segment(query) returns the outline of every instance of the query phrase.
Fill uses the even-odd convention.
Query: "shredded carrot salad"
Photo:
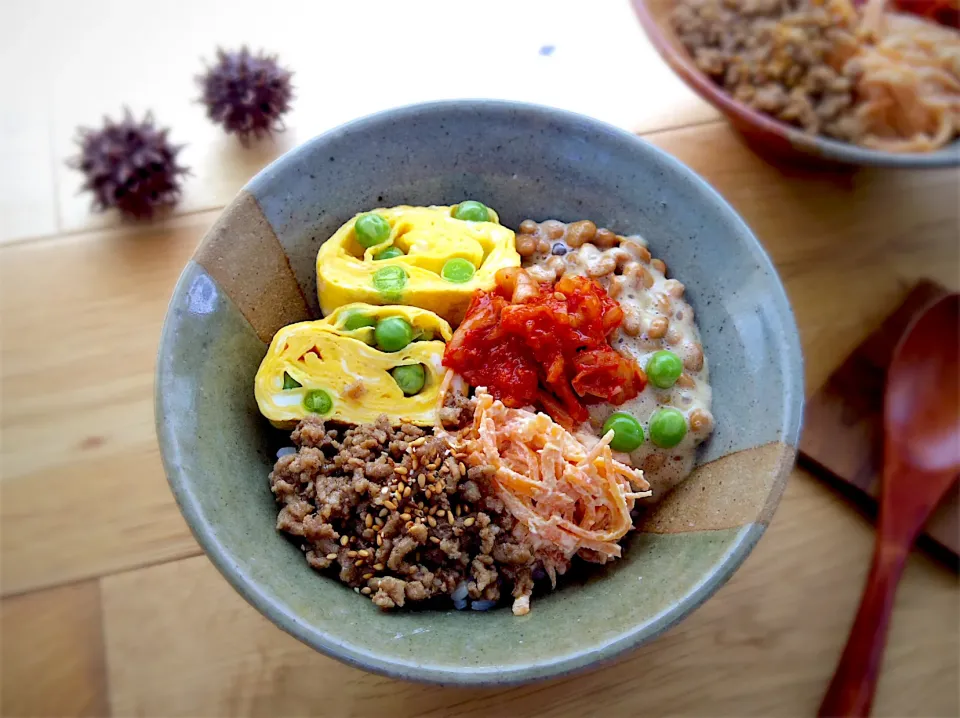
[[[559,552],[562,565],[576,554],[588,560],[602,563],[622,555],[618,541],[634,526],[630,513],[636,499],[650,496],[649,486],[640,471],[614,459],[610,446],[612,431],[590,448],[545,414],[507,407],[484,389],[478,389],[474,421],[460,436],[471,464],[495,467],[494,488],[507,509],[528,531],[534,547],[549,554]]]

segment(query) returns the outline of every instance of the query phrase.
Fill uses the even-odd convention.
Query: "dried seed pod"
[[[200,100],[206,105],[208,118],[229,133],[236,134],[245,146],[251,140],[283,129],[281,118],[289,109],[293,97],[292,72],[279,66],[276,55],[268,55],[262,52],[253,55],[245,45],[238,51],[229,52],[218,48],[216,63],[196,78],[202,93]]]
[[[177,163],[177,155],[183,147],[172,145],[168,139],[168,129],[156,127],[152,114],[148,111],[142,121],[135,120],[127,108],[123,117],[118,123],[105,116],[101,129],[80,128],[77,137],[80,153],[66,162],[69,166],[82,172],[86,179],[82,189],[94,193],[93,207],[97,212],[115,208],[125,216],[139,219],[150,218],[159,209],[174,204],[180,197],[182,177],[190,171]]]

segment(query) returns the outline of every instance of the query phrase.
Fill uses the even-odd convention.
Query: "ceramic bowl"
[[[869,149],[823,137],[809,135],[795,127],[777,120],[735,100],[698,69],[692,58],[677,38],[670,24],[670,14],[677,0],[632,0],[633,6],[641,24],[655,48],[672,69],[701,97],[720,111],[735,128],[742,133],[747,141],[761,152],[781,158],[801,159],[818,163],[900,168],[928,168],[960,166],[960,140],[935,152],[925,153],[894,153]]]
[[[406,107],[355,121],[305,143],[267,167],[244,188],[207,234],[176,286],[160,340],[155,410],[162,456],[171,487],[195,537],[224,576],[254,606],[283,629],[318,650],[357,666],[398,677],[459,684],[505,684],[567,673],[611,657],[653,638],[686,616],[728,580],[763,533],[781,497],[797,444],[803,398],[801,356],[793,315],[774,268],[751,231],[717,193],[685,166],[637,137],[588,118],[548,108],[492,101],[455,101]],[[318,316],[314,262],[320,244],[356,212],[379,206],[451,204],[477,198],[495,208],[506,225],[515,227],[525,218],[591,219],[620,233],[642,233],[654,251],[687,286],[711,365],[717,431],[703,447],[693,477],[646,516],[618,562],[534,600],[531,614],[517,619],[508,607],[485,613],[456,610],[383,612],[345,586],[310,569],[298,547],[275,530],[277,511],[267,481],[277,449],[290,441],[259,415],[253,393],[253,378],[273,334],[283,325]]]

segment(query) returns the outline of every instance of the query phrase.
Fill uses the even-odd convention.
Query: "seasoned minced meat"
[[[812,133],[855,142],[863,136],[865,128],[857,116],[853,89],[856,81],[856,65],[844,62],[856,51],[855,35],[833,15],[828,7],[805,0],[683,0],[675,5],[671,18],[673,28],[699,68],[738,100],[753,108]]]
[[[473,419],[475,408],[475,399],[460,391],[448,391],[444,397],[444,404],[439,413],[442,424],[448,430],[460,429],[468,425]]]
[[[329,426],[315,416],[303,420],[291,435],[299,451],[279,458],[270,477],[271,488],[281,506],[276,528],[301,539],[308,564],[319,570],[335,571],[340,580],[371,599],[379,608],[390,609],[448,594],[464,583],[471,599],[497,601],[501,595],[530,593],[536,560],[528,546],[514,538],[515,521],[489,492],[490,469],[482,467],[467,468],[444,441],[411,424],[392,427],[384,415],[374,424],[350,428]],[[468,398],[453,407],[459,413],[470,408]]]

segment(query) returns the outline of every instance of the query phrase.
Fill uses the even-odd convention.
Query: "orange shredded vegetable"
[[[543,563],[552,580],[556,578],[553,568],[564,567],[575,554],[587,560],[603,563],[622,554],[618,541],[634,526],[630,514],[636,499],[652,495],[642,472],[614,459],[609,443],[612,438],[611,431],[590,448],[545,414],[507,407],[482,388],[477,390],[474,423],[460,434],[459,439],[471,465],[494,466],[494,488],[508,511],[524,526],[537,553],[548,559]]]

